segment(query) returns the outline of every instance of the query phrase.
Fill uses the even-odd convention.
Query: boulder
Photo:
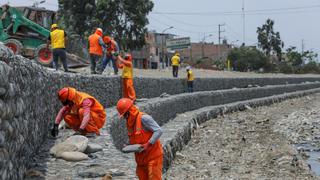
[[[75,135],[70,137],[63,142],[58,144],[54,146],[50,149],[50,154],[55,156],[55,157],[59,158],[63,152],[84,152],[87,148],[88,142],[88,138],[84,136],[79,135]]]
[[[80,161],[89,159],[87,155],[81,152],[64,152],[61,154],[61,158],[67,161]]]
[[[93,143],[89,143],[87,147],[85,152],[91,154],[89,153],[94,153],[100,151],[102,151],[103,147],[101,145]]]
[[[78,172],[78,175],[83,178],[96,178],[105,176],[107,174],[107,170],[106,167],[104,167],[100,165],[95,164],[93,165],[87,166],[87,167]]]
[[[76,135],[72,136],[67,139],[62,143],[64,143],[76,146],[77,148],[76,152],[77,151],[80,152],[84,152],[86,150],[88,143],[88,138],[84,136],[80,135]]]
[[[69,152],[76,151],[79,149],[74,145],[72,144],[60,143],[58,144],[57,144],[50,149],[50,154],[58,158],[62,156],[60,155],[64,152]]]

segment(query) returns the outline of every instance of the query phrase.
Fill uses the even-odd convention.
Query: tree
[[[306,61],[310,62],[311,61],[316,61],[316,59],[318,56],[319,55],[310,50],[300,53],[296,50],[296,47],[289,47],[286,51],[286,53],[287,61],[291,63],[293,67],[294,66],[301,66],[306,63]]]
[[[273,54],[276,54],[279,61],[280,60],[281,62],[282,56],[282,49],[284,45],[280,37],[280,33],[279,32],[275,32],[273,28],[274,24],[274,21],[270,19],[268,19],[265,24],[260,27],[257,28],[258,38],[258,46],[265,52],[266,56],[270,57],[272,53]]]
[[[80,35],[82,37],[84,36],[86,31],[91,30],[94,21],[91,20],[95,17],[95,0],[58,0],[59,6],[59,12],[58,10],[59,17],[63,22],[65,26],[66,31],[71,34],[75,33],[76,34]]]
[[[291,62],[291,65],[296,67],[297,66],[301,66],[304,62],[303,63],[303,58],[302,54],[296,51],[296,47],[290,47],[286,50],[286,54],[287,60],[290,64]]]
[[[145,44],[145,36],[147,32],[146,25],[149,23],[147,17],[148,14],[152,9],[154,5],[152,1],[148,0],[97,0],[97,15],[96,17],[100,25],[105,31],[116,39],[122,49],[126,50],[130,50],[135,49],[141,47]]]
[[[282,65],[282,67],[280,69],[281,72],[288,73],[294,72],[295,73],[319,73],[319,66],[317,62],[316,63],[317,54],[312,51],[306,51],[301,53],[296,50],[296,47],[289,47],[286,51],[286,62],[283,63],[287,63],[286,66]]]
[[[258,69],[263,68],[267,71],[270,67],[270,63],[268,62],[268,58],[260,51],[253,47],[249,47],[243,46],[241,47],[232,49],[228,56],[228,59],[231,60],[231,61],[233,68],[239,71],[256,70],[260,70]]]

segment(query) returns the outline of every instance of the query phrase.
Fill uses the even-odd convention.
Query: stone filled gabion
[[[0,179],[23,179],[24,172],[27,170],[30,159],[36,154],[39,147],[48,136],[48,132],[61,105],[56,96],[58,90],[65,86],[71,86],[88,93],[95,97],[107,108],[115,105],[117,101],[121,96],[121,77],[108,77],[97,75],[68,74],[61,72],[56,72],[38,65],[30,60],[18,55],[13,55],[13,53],[0,42],[0,161]],[[194,85],[196,91],[205,91],[221,89],[239,88],[246,87],[250,84],[259,86],[281,84],[293,84],[308,81],[312,82],[320,80],[320,78],[289,78],[217,78],[197,79]],[[172,95],[185,92],[186,86],[185,79],[135,78],[134,82],[136,89],[138,98],[149,98],[158,96],[165,92]],[[174,114],[181,111],[174,111],[186,105],[190,108],[182,108],[182,110],[189,110],[198,106],[202,101],[193,98],[196,105],[187,105],[188,99],[179,99],[179,104],[174,103],[175,99],[172,99],[168,102],[156,102],[150,106],[149,110],[154,110],[154,107],[163,106],[159,103],[170,105],[174,104],[174,106],[163,107],[161,112],[154,112],[154,116],[164,122],[166,117],[173,117]],[[119,133],[123,131],[124,126],[120,126],[115,128]],[[262,92],[266,94],[275,93],[270,88],[270,92]],[[229,94],[228,99],[236,97],[231,94]],[[169,111],[168,116],[160,114]],[[224,98],[218,97],[217,101]]]

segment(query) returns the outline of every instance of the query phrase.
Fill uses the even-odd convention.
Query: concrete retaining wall
[[[36,64],[20,56],[13,56],[0,42],[0,160],[0,179],[22,179],[30,159],[37,151],[42,142],[47,138],[48,132],[61,105],[58,101],[56,96],[59,89],[65,86],[72,86],[93,95],[107,108],[116,104],[117,100],[121,97],[121,81],[120,77],[107,77],[96,75],[85,76],[76,74],[68,74],[51,71]],[[211,101],[218,102],[229,102],[218,100],[221,96],[213,95],[209,103],[205,103],[206,95],[201,97],[200,93],[198,97],[191,95],[186,97],[193,97],[194,98],[181,99],[178,95],[176,104],[174,98],[169,101],[156,102],[148,106],[147,112],[153,111],[152,115],[163,124],[180,112],[202,107],[206,105],[212,105]],[[261,86],[267,84],[298,83],[306,81],[318,81],[320,78],[255,78],[251,79],[245,78],[228,79],[222,78],[218,79],[198,79],[196,83],[196,90],[212,90],[221,88],[244,87],[250,84],[256,84]],[[135,78],[135,82],[138,98],[144,97],[148,98],[157,96],[165,92],[172,94],[177,94],[183,92],[185,88],[184,80],[174,79]],[[233,93],[224,95],[230,100],[237,97]],[[278,93],[276,91],[266,89],[263,93],[267,94]],[[252,98],[256,96],[248,94],[246,98]],[[189,100],[194,101],[195,105],[188,104]],[[126,140],[121,137],[118,143]],[[309,84],[310,88],[318,85]],[[154,110],[160,106],[159,112]],[[118,133],[123,132],[123,129],[119,129]],[[7,64],[3,61],[11,63]]]

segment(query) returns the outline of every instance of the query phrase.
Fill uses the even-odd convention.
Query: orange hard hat
[[[133,105],[133,101],[131,99],[125,98],[123,98],[119,100],[117,104],[117,109],[120,117],[122,117],[125,113],[129,111],[129,110]]]
[[[103,41],[107,44],[111,42],[111,38],[108,36],[104,36],[103,39]]]
[[[101,28],[97,28],[95,32],[97,34],[102,37],[103,36],[103,32]]]
[[[76,90],[73,88],[69,87],[65,87],[61,89],[60,89],[58,93],[58,97],[61,102],[65,102],[67,100],[72,100],[75,96]]]
[[[130,53],[126,53],[125,56],[125,60],[132,61],[132,55]]]

